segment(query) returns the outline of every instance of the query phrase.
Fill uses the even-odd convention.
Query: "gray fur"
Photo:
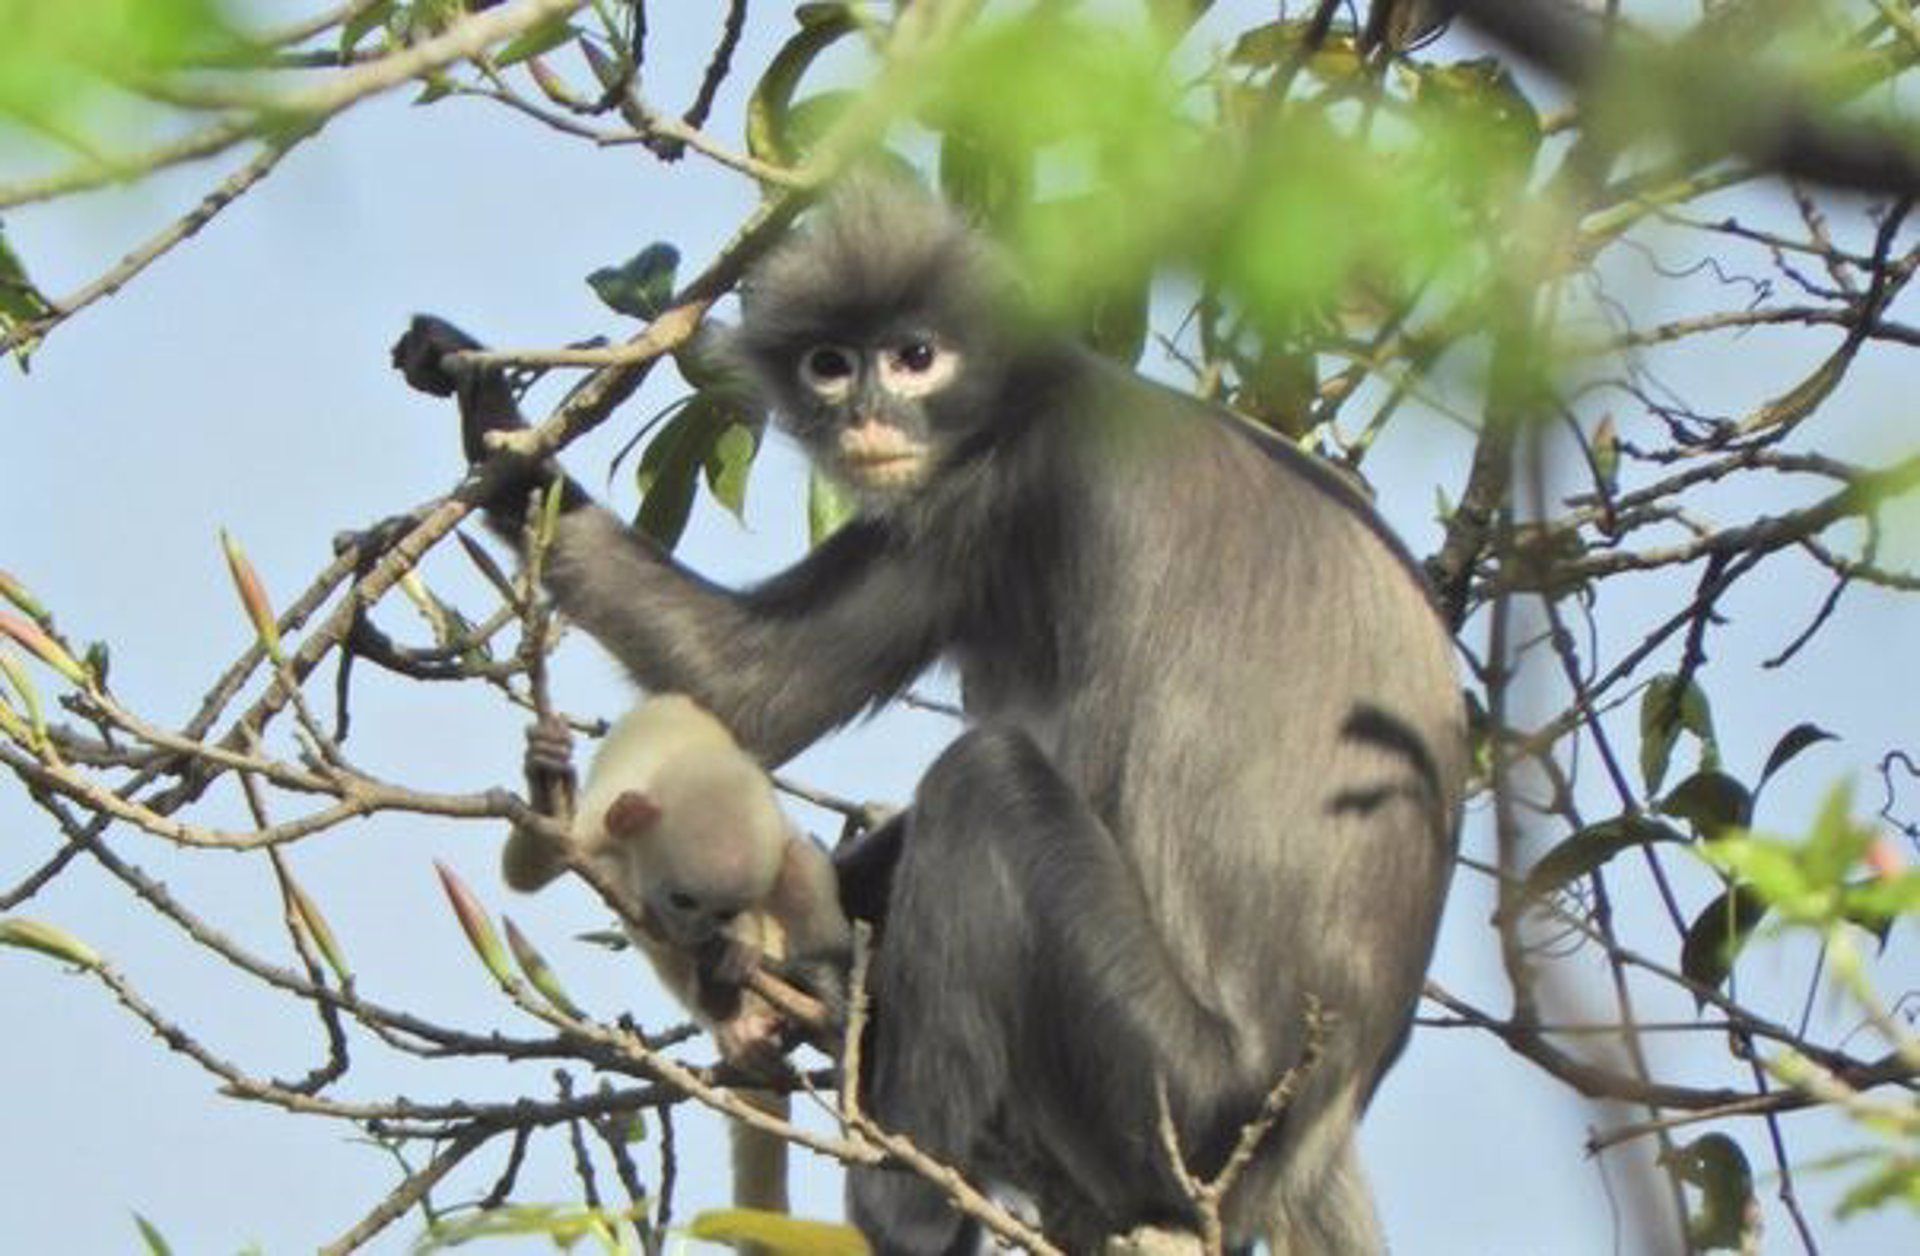
[[[751,278],[738,345],[801,439],[818,453],[869,413],[834,412],[795,392],[795,361],[814,342],[884,345],[888,336],[933,332],[964,354],[961,381],[919,403],[879,397],[880,419],[926,442],[936,469],[913,489],[871,497],[868,512],[786,573],[737,594],[699,581],[594,508],[567,515],[547,567],[554,597],[650,688],[689,692],[767,761],[778,761],[903,687],[937,658],[959,666],[972,728],[931,768],[901,826],[875,971],[869,1095],[874,1114],[965,1171],[1021,1187],[1069,1251],[1144,1227],[1192,1222],[1156,1135],[1155,1079],[1164,1082],[1182,1149],[1196,1174],[1213,1173],[1266,1093],[1300,1058],[1311,999],[1331,1015],[1324,1055],[1226,1207],[1230,1243],[1270,1237],[1282,1253],[1369,1253],[1382,1243],[1352,1147],[1353,1126],[1408,1031],[1449,877],[1465,762],[1464,719],[1447,637],[1410,562],[1365,503],[1324,467],[1227,416],[1054,339],[1023,334],[999,265],[939,207],[871,185],[846,195]],[[882,1252],[950,1251],[969,1236],[934,1188],[901,1172],[854,1171],[851,1211]]]

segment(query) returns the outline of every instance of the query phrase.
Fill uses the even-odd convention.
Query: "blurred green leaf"
[[[349,57],[367,35],[376,29],[390,29],[395,7],[394,0],[380,0],[354,13],[342,24],[339,47],[342,57]]]
[[[226,4],[213,0],[0,0],[0,115],[9,115],[56,134],[66,134],[84,109],[107,96],[114,80],[164,75],[184,66],[195,54],[237,50],[243,45],[225,17]]]
[[[753,1243],[774,1256],[867,1256],[871,1249],[859,1231],[847,1225],[801,1219],[779,1213],[747,1208],[731,1208],[704,1212],[692,1219],[687,1232],[695,1238],[724,1243]]]
[[[23,325],[33,323],[53,312],[52,304],[31,282],[24,266],[5,238],[4,230],[0,228],[0,333],[12,333]],[[12,353],[21,369],[26,370],[38,337],[28,337],[13,347]]]
[[[494,58],[495,66],[505,68],[552,50],[571,40],[577,32],[564,13],[548,19],[522,34],[507,44]]]
[[[760,160],[782,165],[794,163],[802,153],[792,134],[792,101],[798,86],[815,59],[830,45],[859,27],[851,10],[844,4],[808,4],[796,12],[801,27],[775,55],[752,92],[747,108],[746,138],[749,152]]]
[[[966,213],[971,221],[998,227],[1014,220],[1026,207],[1032,195],[1032,155],[985,141],[965,127],[955,126],[942,136],[938,164],[938,184],[943,198]]]
[[[1577,878],[1592,873],[1621,852],[1635,847],[1658,843],[1686,844],[1686,838],[1671,826],[1642,815],[1619,817],[1583,828],[1553,847],[1529,871],[1524,888],[1525,897],[1535,898],[1556,892]]]
[[[1874,1171],[1847,1191],[1836,1207],[1836,1215],[1843,1219],[1895,1203],[1903,1203],[1914,1212],[1920,1212],[1920,1155],[1895,1152],[1887,1154]]]
[[[413,1249],[416,1254],[430,1253],[489,1238],[545,1237],[564,1252],[585,1238],[595,1238],[604,1250],[617,1252],[639,1250],[623,1242],[622,1231],[634,1222],[646,1219],[644,1204],[622,1209],[599,1209],[574,1205],[510,1204],[502,1207],[458,1215],[435,1216]]]

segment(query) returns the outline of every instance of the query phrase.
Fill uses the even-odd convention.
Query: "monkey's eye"
[[[670,906],[681,912],[690,912],[698,906],[698,901],[693,895],[678,891],[667,894],[667,900]]]
[[[819,391],[829,391],[844,387],[854,373],[855,365],[852,355],[846,350],[833,346],[820,346],[808,351],[801,362],[801,374],[805,382]]]
[[[922,340],[915,340],[903,344],[894,351],[893,360],[898,367],[908,372],[916,374],[924,373],[932,368],[938,356],[936,348],[929,342]]]

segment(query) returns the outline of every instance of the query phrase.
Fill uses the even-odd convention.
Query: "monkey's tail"
[[[788,1180],[788,1147],[786,1141],[773,1134],[734,1121],[730,1128],[734,1199],[735,1206],[782,1214],[789,1213]],[[738,1091],[742,1100],[771,1115],[785,1121],[791,1118],[791,1099],[787,1094],[754,1090]],[[745,1256],[771,1256],[767,1249],[757,1244],[739,1244],[739,1251]]]

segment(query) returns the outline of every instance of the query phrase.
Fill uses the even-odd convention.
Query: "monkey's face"
[[[859,491],[884,498],[907,493],[926,482],[957,436],[954,423],[942,420],[954,411],[949,402],[966,391],[968,359],[951,339],[930,331],[909,331],[857,343],[823,341],[804,347],[792,364],[788,425],[825,470]]]
[[[749,905],[730,896],[710,898],[691,888],[657,886],[646,895],[647,922],[653,932],[673,946],[691,950],[708,943],[725,931]]]

